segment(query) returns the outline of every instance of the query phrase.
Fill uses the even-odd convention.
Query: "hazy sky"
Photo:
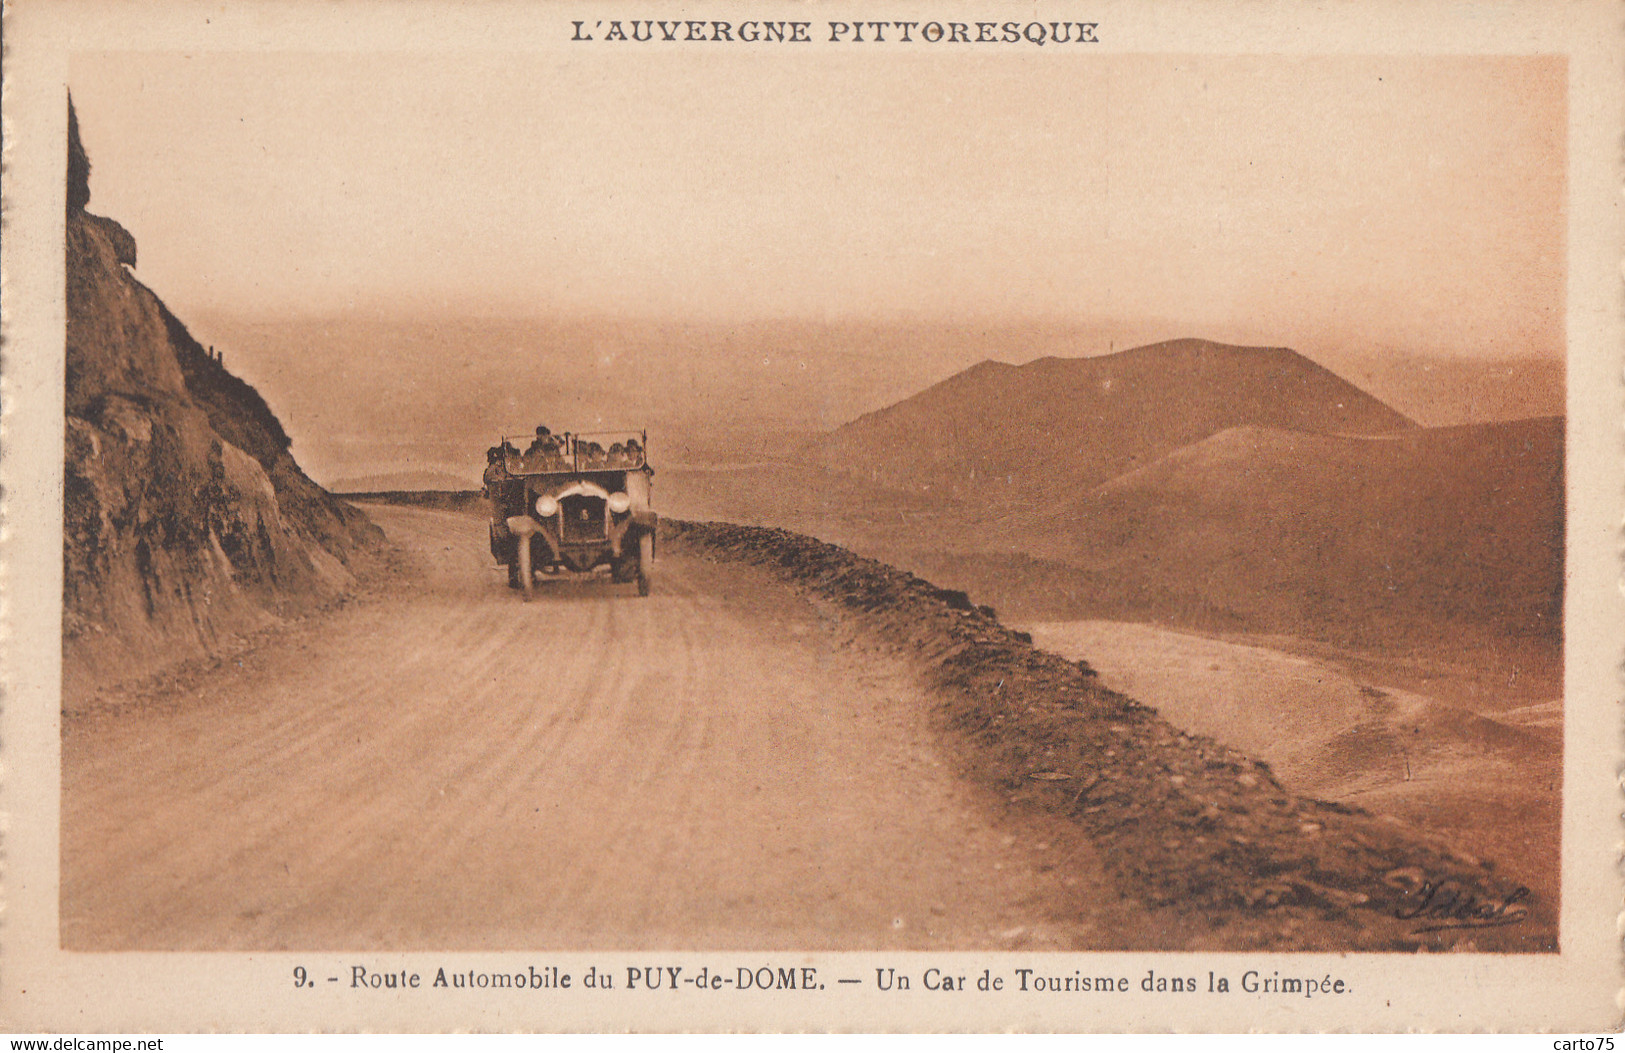
[[[1326,340],[1501,356],[1562,353],[1566,105],[1562,59],[1179,57],[1036,53],[619,51],[602,49],[546,55],[86,54],[74,58],[69,77],[93,171],[91,210],[115,217],[138,237],[141,277],[178,311],[229,311],[270,318],[344,311],[676,315],[705,320],[740,318],[1170,319],[1188,334],[1304,346]]]

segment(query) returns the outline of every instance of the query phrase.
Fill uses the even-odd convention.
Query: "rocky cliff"
[[[349,590],[383,536],[362,513],[327,493],[306,476],[290,454],[290,440],[260,395],[202,348],[157,297],[129,273],[136,262],[135,239],[114,221],[88,213],[89,169],[70,108],[66,240],[66,429],[65,433],[63,647],[64,705],[71,705],[103,684],[147,674],[180,659],[221,653],[235,637],[333,601]]]

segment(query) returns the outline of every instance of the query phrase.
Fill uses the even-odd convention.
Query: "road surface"
[[[62,943],[72,949],[702,949],[1063,948],[1111,943],[1109,908],[1081,915],[1076,904],[1116,900],[1087,848],[1049,843],[1042,829],[998,822],[983,792],[961,781],[930,724],[930,706],[901,660],[871,646],[757,571],[662,554],[653,597],[639,600],[628,585],[552,583],[526,606],[490,564],[482,521],[466,515],[376,506],[368,510],[408,556],[408,580],[364,601],[307,621],[171,691],[132,697],[63,718]]]

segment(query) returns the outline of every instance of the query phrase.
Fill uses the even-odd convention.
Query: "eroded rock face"
[[[64,707],[71,707],[102,685],[152,672],[176,660],[217,653],[234,637],[335,600],[355,584],[355,574],[383,536],[361,512],[333,498],[303,474],[289,452],[289,439],[256,391],[212,358],[153,294],[125,269],[135,261],[135,239],[115,222],[83,211],[84,193],[70,195],[66,243],[66,418],[65,422],[63,636]]]

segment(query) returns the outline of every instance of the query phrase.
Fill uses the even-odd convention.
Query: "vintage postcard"
[[[13,1031],[653,1030],[1604,1031],[1619,1019],[1621,586],[1621,36],[1615,4],[1024,2],[359,3],[37,1],[5,7],[3,879],[0,1026]]]

